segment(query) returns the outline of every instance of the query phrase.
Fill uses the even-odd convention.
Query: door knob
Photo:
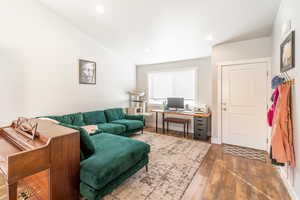
[[[227,111],[227,109],[226,108],[222,108],[223,111]]]

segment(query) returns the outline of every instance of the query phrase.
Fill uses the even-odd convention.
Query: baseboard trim
[[[299,200],[299,198],[298,198],[294,188],[289,181],[285,178],[283,169],[282,167],[278,167],[277,169],[281,179],[282,179],[283,182],[292,200]]]

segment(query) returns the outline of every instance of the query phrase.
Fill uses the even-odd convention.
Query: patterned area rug
[[[198,141],[185,139],[176,137],[147,132],[144,132],[144,134],[133,137],[138,140],[143,141],[151,145],[151,149],[149,165],[149,171],[147,172],[143,168],[121,185],[110,194],[105,197],[104,200],[173,200],[180,200],[192,180],[204,157],[209,150],[210,144]]]
[[[258,160],[264,162],[266,162],[265,153],[263,151],[247,148],[230,145],[224,145],[223,149],[224,151],[224,153],[230,154],[234,156],[237,156],[253,160]]]

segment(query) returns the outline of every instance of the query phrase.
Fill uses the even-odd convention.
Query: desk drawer
[[[208,127],[206,126],[196,126],[198,127],[194,127],[194,132],[202,132],[200,133],[204,132],[207,133],[208,131]]]
[[[206,140],[208,139],[207,131],[200,130],[196,130],[198,131],[194,132],[194,137],[195,139]]]
[[[194,122],[197,123],[195,122],[203,123],[207,123],[208,119],[209,118],[203,117],[194,117]]]
[[[194,123],[194,127],[197,128],[207,128],[208,127],[208,123],[206,122],[207,123],[203,122],[199,122],[195,121]]]
[[[200,127],[194,129],[195,134],[207,134],[207,128],[198,128]]]

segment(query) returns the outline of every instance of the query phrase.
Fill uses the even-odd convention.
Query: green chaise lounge
[[[81,153],[80,157],[81,161],[80,166],[80,191],[81,195],[89,200],[100,200],[102,197],[111,192],[128,178],[145,166],[147,171],[148,158],[148,154],[150,151],[150,145],[140,141],[133,139],[116,135],[105,133],[97,134],[90,137],[86,131],[86,130],[77,126],[60,123],[60,125],[75,129],[80,131],[80,143]]]
[[[88,158],[81,161],[80,168],[80,194],[90,200],[99,200],[105,195],[109,193],[128,178],[145,166],[147,171],[148,158],[148,154],[150,151],[150,146],[147,144],[133,139],[104,133],[98,135],[92,136],[91,139],[95,147],[95,152]]]

